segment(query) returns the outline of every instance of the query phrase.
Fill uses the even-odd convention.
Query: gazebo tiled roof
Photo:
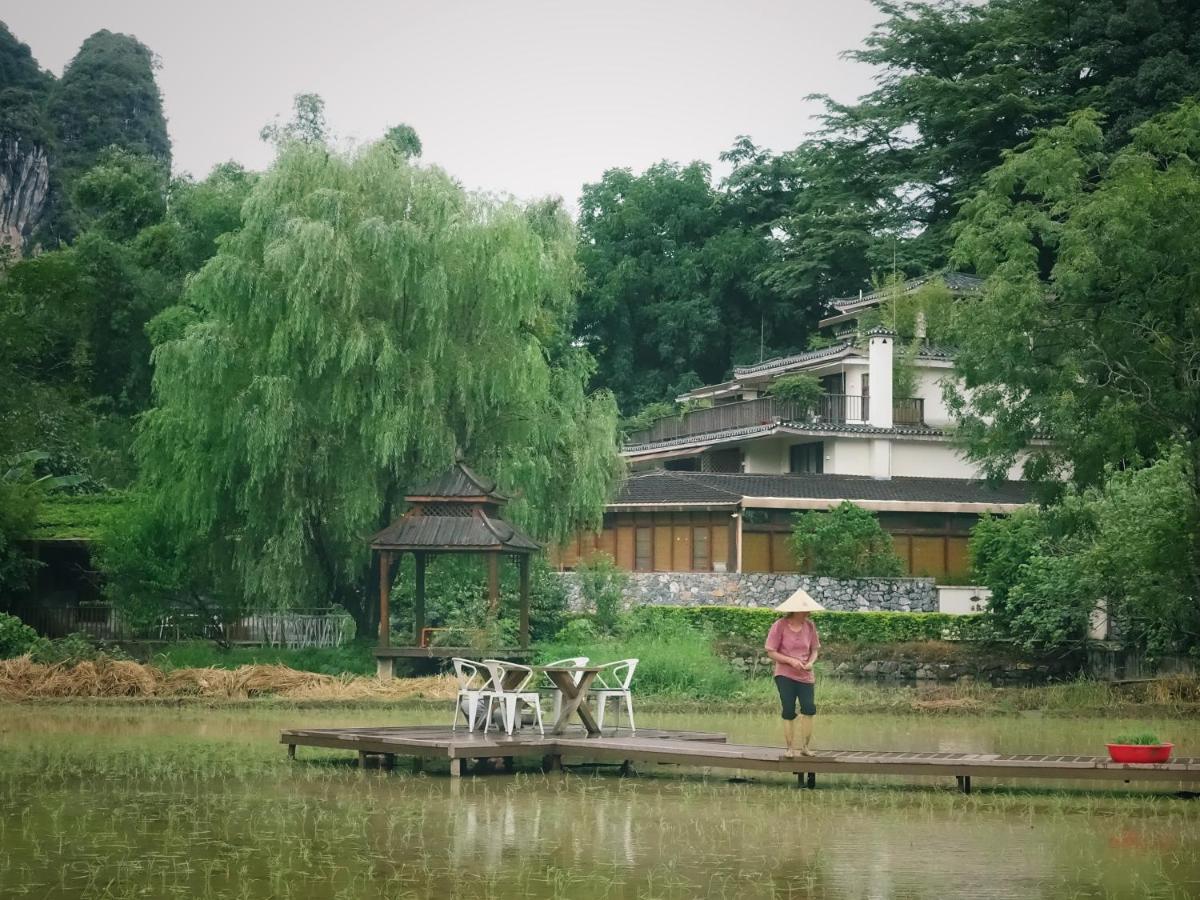
[[[460,460],[437,477],[412,489],[406,498],[413,506],[407,512],[371,538],[371,549],[403,551],[462,551],[532,553],[541,549],[540,545],[500,516],[500,506],[507,498],[496,491],[494,482],[480,476]]]

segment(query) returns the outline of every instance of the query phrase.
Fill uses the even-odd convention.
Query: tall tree
[[[369,573],[368,536],[400,512],[404,488],[450,463],[457,448],[522,496],[512,512],[541,537],[559,537],[580,524],[595,524],[618,468],[613,401],[584,391],[593,364],[569,339],[575,281],[574,236],[568,218],[543,206],[530,210],[469,195],[440,170],[415,167],[387,140],[349,157],[300,141],[290,142],[245,202],[241,229],[221,241],[217,255],[191,280],[186,297],[201,319],[155,349],[155,407],[144,416],[139,442],[145,488],[161,500],[165,520],[182,535],[201,536],[212,580],[229,578],[243,598],[283,605],[342,603],[367,627],[373,611],[363,592]]]
[[[758,210],[757,187],[744,186],[736,198],[712,186],[709,167],[697,161],[685,167],[663,161],[638,175],[623,169],[607,171],[598,183],[586,185],[581,200],[579,257],[586,278],[580,301],[580,333],[598,359],[597,383],[614,390],[625,413],[632,413],[649,402],[668,400],[679,390],[724,379],[735,362],[755,362],[763,352],[793,345],[807,326],[802,316],[795,316],[758,277],[775,253],[767,222]],[[754,155],[758,148],[742,145],[742,152]]]
[[[1193,100],[1134,129],[1129,146],[1109,152],[1098,114],[1086,110],[1040,136],[987,175],[984,188],[966,204],[955,253],[989,278],[981,299],[970,303],[957,328],[958,364],[966,389],[954,401],[971,455],[998,474],[1041,438],[1050,440],[1035,447],[1026,469],[1035,477],[1063,471],[1083,485],[1102,479],[1107,463],[1121,468],[1154,458],[1170,442],[1185,446],[1193,475],[1200,467],[1200,197],[1200,104]]]
[[[985,173],[999,162],[1003,152],[1029,139],[1035,131],[1061,122],[1070,112],[1092,107],[1109,119],[1106,144],[1109,150],[1124,145],[1135,125],[1200,90],[1200,7],[1186,0],[1018,0],[907,2],[874,0],[886,19],[867,39],[864,48],[846,54],[878,69],[878,88],[850,105],[827,101],[826,130],[819,142],[829,154],[851,158],[859,179],[876,186],[884,233],[890,238],[894,214],[901,216],[900,233],[911,236],[913,257],[940,266],[950,247],[949,225],[963,200],[979,187]]]

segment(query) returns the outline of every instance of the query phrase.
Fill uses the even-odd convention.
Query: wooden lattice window
[[[443,517],[470,517],[472,514],[472,508],[466,504],[456,503],[428,503],[421,506],[421,513],[426,516]]]
[[[636,547],[635,570],[640,571],[648,571],[652,569],[653,563],[653,533],[651,527],[636,527]]]

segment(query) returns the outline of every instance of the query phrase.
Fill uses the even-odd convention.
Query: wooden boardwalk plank
[[[960,753],[943,751],[846,749],[821,750],[815,756],[784,759],[779,747],[727,743],[726,736],[720,733],[644,729],[632,734],[626,729],[610,729],[601,737],[588,737],[580,727],[558,736],[527,731],[511,736],[495,731],[485,734],[435,725],[305,729],[283,730],[280,740],[293,754],[295,746],[311,746],[370,754],[424,758],[448,758],[453,762],[476,757],[571,757],[593,762],[648,762],[706,768],[748,769],[780,772],[944,776],[969,779],[974,776],[1010,779],[1087,779],[1117,781],[1153,781],[1179,784],[1200,782],[1200,758],[1179,757],[1166,764],[1130,766],[1111,762],[1107,757],[1043,754]]]

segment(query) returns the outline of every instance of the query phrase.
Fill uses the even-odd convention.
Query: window
[[[709,542],[709,527],[693,527],[692,552],[692,571],[709,571],[711,567],[711,560]]]
[[[636,527],[636,547],[635,570],[640,571],[648,571],[652,568],[653,554],[652,527]]]
[[[666,460],[663,464],[663,469],[670,471],[699,471],[700,468],[699,461],[696,457],[689,457],[680,459]]]
[[[824,457],[823,442],[796,444],[790,447],[790,473],[822,474]]]

